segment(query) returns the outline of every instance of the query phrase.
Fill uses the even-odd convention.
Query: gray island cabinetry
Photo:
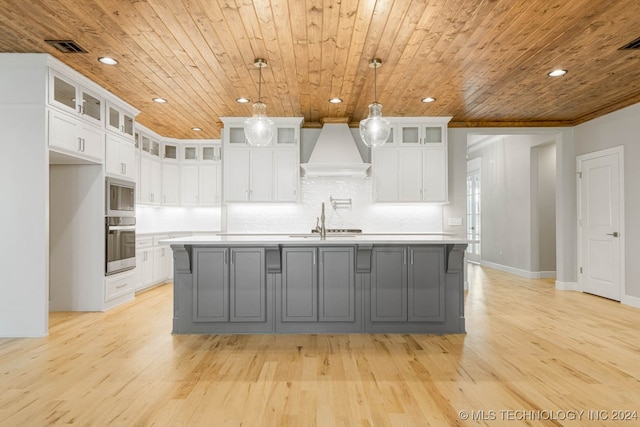
[[[174,333],[464,333],[463,259],[467,241],[448,239],[427,239],[416,236],[362,236],[321,240],[314,238],[279,236],[226,236],[194,237],[167,240],[174,252]]]

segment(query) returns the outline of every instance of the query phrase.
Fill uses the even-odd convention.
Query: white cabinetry
[[[222,118],[225,125],[223,132],[223,145],[225,152],[225,157],[223,162],[224,178],[224,201],[229,202],[294,202],[298,200],[299,188],[299,152],[300,128],[303,118],[271,118],[276,124],[276,133],[270,147],[251,147],[247,145],[242,126],[244,118]]]
[[[186,237],[190,233],[161,233],[157,234],[149,234],[137,236],[136,247],[136,276],[134,282],[135,291],[139,291],[169,281],[173,280],[173,256],[172,251],[169,245],[160,244],[160,241],[171,238]]]
[[[110,302],[119,298],[128,295],[131,299],[133,296],[136,276],[135,271],[129,271],[113,276],[109,276],[105,278],[105,304],[108,308],[111,306]]]
[[[73,80],[53,70],[50,70],[49,77],[49,104],[54,107],[99,126],[102,126],[103,120],[103,111],[104,99],[88,90],[84,88]]]
[[[134,135],[134,115],[122,108],[110,102],[107,102],[107,113],[106,128],[111,131],[133,141]]]
[[[138,176],[136,164],[135,148],[133,142],[112,134],[106,134],[105,166],[105,170],[108,175],[113,175],[126,178],[134,181]]]
[[[391,119],[395,126],[396,136],[395,141],[378,148],[372,150],[374,192],[373,197],[374,202],[405,202],[444,203],[448,202],[447,131],[447,124],[450,118],[446,117],[439,118],[432,117],[428,118],[414,118],[408,122],[404,121],[397,124]]]
[[[221,163],[222,155],[220,145],[215,144],[190,145],[181,146],[182,153],[180,169],[181,181],[181,206],[215,206],[220,204],[221,200]]]
[[[162,205],[169,206],[178,206],[180,203],[180,168],[178,164],[167,163],[163,162],[162,167]]]
[[[54,150],[63,153],[76,157],[101,163],[104,158],[104,131],[97,127],[71,115],[50,108],[49,113],[49,147]]]
[[[261,202],[267,202],[272,200],[273,151],[265,148],[256,148],[254,149],[244,149],[228,150],[225,154],[225,192],[227,201],[236,202],[242,201]]]
[[[142,155],[140,159],[140,182],[138,187],[140,195],[140,204],[159,205],[161,201],[162,171],[162,166],[159,160],[157,159]]]
[[[140,148],[139,152],[140,162],[140,171],[137,191],[139,203],[149,205],[157,206],[161,204],[163,196],[162,189],[162,163],[160,159],[160,145],[159,138],[145,133],[140,133],[139,142]]]

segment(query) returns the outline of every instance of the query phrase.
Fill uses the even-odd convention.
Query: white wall
[[[160,207],[144,206],[138,205],[136,208],[136,233],[186,232],[213,232],[220,231],[221,227],[221,207]]]
[[[0,60],[0,144],[2,151],[0,158],[0,190],[2,205],[0,212],[0,266],[3,275],[0,281],[0,337],[20,336],[25,337],[45,336],[48,332],[48,269],[49,263],[48,240],[48,204],[49,198],[48,157],[46,133],[45,97],[46,69],[43,56],[31,56],[33,64],[16,65],[12,60],[4,56]]]
[[[301,204],[230,204],[227,209],[227,232],[247,233],[256,232],[295,233],[309,233],[315,226],[321,211],[321,203],[325,202],[326,228],[354,228],[361,229],[365,232],[442,232],[442,205],[406,204],[401,205],[371,204],[372,184],[371,178],[339,178],[321,177],[319,178],[302,178],[301,183]],[[351,209],[333,209],[329,202],[329,197],[353,199]]]
[[[636,219],[640,218],[640,192],[637,184],[640,180],[640,119],[640,104],[634,105],[575,127],[575,152],[576,156],[620,145],[624,146],[625,216],[626,248],[625,272],[626,278],[626,296],[634,298],[640,298],[640,264],[637,260],[640,241],[640,222]]]
[[[482,164],[481,190],[482,250],[482,261],[519,270],[528,275],[539,274],[539,255],[538,186],[539,158],[531,148],[549,141],[549,135],[542,135],[507,135],[493,139],[491,143],[483,145],[482,149],[470,151],[468,159],[481,158]],[[550,168],[555,169],[555,163]]]
[[[555,142],[532,147],[532,167],[535,163],[537,168],[532,170],[532,179],[536,180],[531,184],[536,186],[536,192],[532,192],[532,196],[536,198],[531,204],[538,207],[533,213],[532,245],[533,251],[532,271],[555,272],[556,268],[556,152]],[[534,171],[536,176],[533,176]]]
[[[573,148],[573,130],[568,128],[452,128],[449,131],[449,168],[455,167],[466,172],[466,155],[455,148],[467,144],[467,140],[482,135],[491,135],[495,136],[506,135],[518,136],[531,135],[539,137],[541,141],[555,141],[556,169],[556,283],[564,284],[568,287],[573,287],[577,281],[576,268],[576,239],[575,156]],[[452,203],[446,207],[447,215],[454,216],[458,212],[466,213],[466,188],[464,184],[450,187],[450,199]],[[531,265],[531,255],[530,250],[528,255],[515,257],[516,266]],[[510,250],[521,247],[517,241],[506,241],[499,245]],[[520,226],[529,231],[521,238],[531,240],[531,225],[519,222]],[[513,232],[521,234],[516,224],[508,225],[509,231],[504,230],[503,234]],[[505,249],[494,247],[493,259],[498,259],[500,249],[505,256]],[[527,162],[527,177],[521,178],[530,183],[531,178],[529,164]],[[529,189],[523,202],[529,207],[531,202]],[[519,196],[512,187],[510,193],[513,200],[520,200]],[[483,163],[483,181],[485,181],[485,167]],[[514,165],[505,166],[509,172]],[[465,172],[459,172],[462,181]],[[505,173],[496,168],[495,173]],[[500,222],[493,220],[497,227]],[[509,209],[519,211],[518,207]],[[513,185],[521,185],[522,181]],[[523,163],[516,158],[516,162]],[[485,249],[483,245],[483,259]]]

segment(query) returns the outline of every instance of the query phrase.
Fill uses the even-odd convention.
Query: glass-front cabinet
[[[103,111],[104,99],[95,94],[55,71],[51,71],[50,76],[50,87],[49,104],[69,113],[79,116],[95,124],[102,124],[103,120]]]
[[[127,137],[134,138],[134,121],[133,114],[127,112],[118,106],[108,103],[107,106],[107,129]]]
[[[423,145],[430,146],[437,145],[442,146],[445,142],[443,135],[443,125],[437,125],[414,123],[402,123],[398,125],[399,141],[399,146],[413,146],[417,147]]]

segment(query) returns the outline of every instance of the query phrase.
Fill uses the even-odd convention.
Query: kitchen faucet
[[[320,239],[322,240],[326,240],[326,236],[325,217],[325,204],[326,203],[322,202],[321,207],[321,215],[317,220],[316,230],[320,235]]]

